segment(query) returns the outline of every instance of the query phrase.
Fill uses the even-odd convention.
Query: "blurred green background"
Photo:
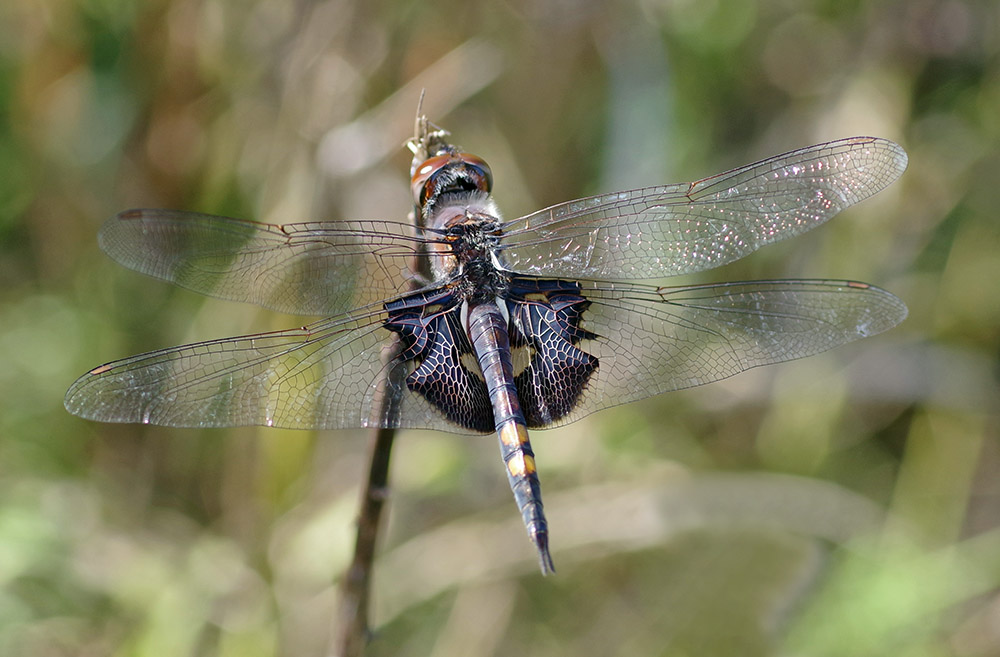
[[[407,151],[419,89],[427,88],[426,112],[493,167],[499,203],[508,218],[555,202],[617,188],[691,180],[796,147],[859,133],[893,138],[909,151],[910,167],[897,184],[825,226],[699,278],[706,281],[774,277],[853,278],[884,286],[907,301],[911,317],[896,330],[823,355],[615,409],[534,437],[559,573],[543,580],[510,496],[493,439],[408,431],[396,441],[391,502],[375,583],[373,655],[1000,655],[1000,394],[1000,256],[1000,3],[929,0],[406,2],[222,0],[11,0],[0,5],[0,561],[0,655],[321,656],[334,632],[337,581],[348,562],[368,440],[364,432],[204,431],[92,424],[66,414],[61,398],[74,377],[103,362],[160,346],[300,324],[300,320],[194,295],[117,267],[97,250],[96,233],[104,219],[128,207],[170,207],[278,222],[405,217],[408,209]]]

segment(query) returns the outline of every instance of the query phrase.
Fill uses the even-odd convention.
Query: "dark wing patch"
[[[580,328],[581,317],[589,305],[589,301],[579,293],[579,284],[563,281],[516,278],[512,282],[512,293],[507,305],[511,316],[511,349],[527,349],[530,355],[528,365],[515,376],[515,385],[527,426],[534,428],[548,426],[572,411],[592,375],[598,369],[598,359],[576,347],[578,341],[597,337]]]
[[[450,293],[434,291],[410,296],[388,305],[389,317],[386,328],[399,334],[403,342],[402,359],[414,363],[416,368],[406,377],[406,385],[411,391],[420,395],[436,408],[449,420],[467,429],[484,433],[494,431],[494,414],[484,379],[466,365],[473,350],[461,326],[460,306],[453,303]],[[423,307],[436,305],[442,308],[425,317]]]

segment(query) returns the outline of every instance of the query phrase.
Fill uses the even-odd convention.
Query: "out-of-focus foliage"
[[[561,200],[615,188],[693,179],[795,147],[854,134],[889,136],[907,148],[911,167],[897,185],[821,228],[700,278],[855,277],[901,295],[912,311],[901,328],[829,354],[600,413],[568,427],[534,436],[559,575],[542,580],[509,495],[493,440],[418,432],[400,435],[394,460],[391,521],[383,540],[375,596],[375,655],[992,655],[1000,652],[1000,471],[998,363],[1000,352],[1000,5],[992,1],[780,1],[472,2],[15,0],[0,4],[0,588],[0,655],[227,656],[322,655],[330,635],[338,580],[347,562],[367,442],[362,432],[206,431],[95,425],[65,414],[60,399],[74,377],[99,363],[151,348],[297,324],[299,320],[196,296],[118,268],[99,253],[94,236],[102,220],[127,207],[171,207],[281,222],[346,218],[404,218],[408,208],[406,140],[421,87],[429,115],[493,165],[499,202],[509,217]]]

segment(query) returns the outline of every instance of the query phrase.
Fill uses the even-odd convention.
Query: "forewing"
[[[738,259],[764,245],[802,233],[822,223],[844,209],[875,194],[896,180],[906,168],[907,158],[902,148],[889,140],[869,137],[855,137],[803,148],[696,182],[624,191],[562,203],[512,221],[504,228],[503,257],[511,271],[538,276],[621,280],[657,278],[703,271]]]
[[[210,296],[251,303],[285,313],[307,315],[334,315],[393,296],[408,287],[413,254],[419,241],[407,224],[361,221],[273,225],[210,215],[154,209],[125,210],[105,223],[98,236],[101,249],[124,266]]]
[[[785,280],[717,284],[675,288],[597,283],[584,285],[583,292],[592,302],[583,315],[581,328],[597,337],[580,341],[579,348],[598,358],[598,365],[573,411],[556,424],[570,422],[599,409],[641,399],[665,392],[713,382],[755,367],[809,356],[895,327],[908,314],[905,305],[893,295],[871,285],[847,281],[809,280]]]
[[[462,432],[401,382],[411,365],[392,356],[393,335],[382,327],[382,312],[363,316],[344,316],[297,329],[209,341],[146,353],[103,365],[82,376],[71,386],[64,400],[66,409],[78,416],[104,422],[142,423],[181,427],[224,427],[254,425],[302,429],[354,428],[375,426],[425,428]],[[383,405],[385,397],[398,400],[397,408]]]

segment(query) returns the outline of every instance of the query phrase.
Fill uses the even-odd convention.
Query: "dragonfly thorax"
[[[470,260],[462,265],[462,272],[455,280],[456,290],[461,298],[472,303],[483,303],[498,298],[503,298],[509,293],[510,279],[510,274],[497,267],[495,262],[487,254]]]
[[[443,284],[453,280],[464,298],[491,298],[504,292],[509,277],[500,257],[500,243],[502,236],[502,220],[494,202],[489,196],[481,192],[453,193],[436,205],[429,224],[439,236],[431,248],[434,256],[431,265],[434,280]]]
[[[462,299],[476,303],[482,302],[507,295],[511,276],[503,267],[499,256],[500,240],[502,236],[501,223],[496,216],[483,212],[475,212],[466,207],[465,221],[455,222],[446,230],[444,238],[449,248],[446,259],[451,268],[447,273],[452,285]]]

